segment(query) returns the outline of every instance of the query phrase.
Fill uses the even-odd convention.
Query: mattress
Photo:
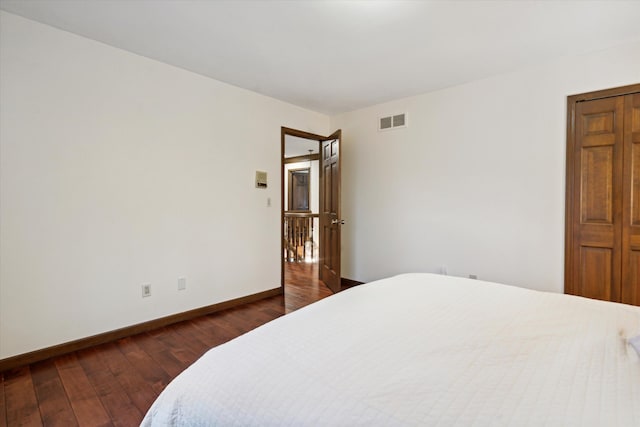
[[[227,343],[211,349],[167,386],[146,414],[142,426],[413,426],[640,426],[640,357],[629,341],[640,334],[640,307],[636,307],[474,280],[430,274],[405,274],[352,288],[277,319]]]

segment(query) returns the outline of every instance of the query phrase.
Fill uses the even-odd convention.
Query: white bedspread
[[[640,359],[626,339],[640,334],[640,308],[559,294],[545,293],[481,281],[427,274],[407,274],[356,287],[303,308],[209,351],[176,379],[162,393],[144,418],[143,426],[358,426],[428,425],[433,426],[640,426]]]

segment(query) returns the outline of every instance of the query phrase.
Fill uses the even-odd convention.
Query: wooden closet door
[[[640,93],[624,96],[624,157],[622,235],[622,279],[621,302],[629,304],[640,305]]]
[[[577,103],[575,118],[575,140],[573,157],[574,165],[573,189],[572,252],[572,279],[567,284],[566,292],[587,297],[612,301],[621,301],[622,233],[623,147],[623,131],[624,97],[615,97],[582,102]]]

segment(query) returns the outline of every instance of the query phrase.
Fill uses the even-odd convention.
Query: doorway
[[[281,231],[282,243],[281,252],[282,276],[281,283],[283,287],[290,281],[309,284],[309,289],[313,292],[326,285],[332,292],[340,291],[340,226],[343,222],[339,218],[339,205],[340,173],[339,152],[340,130],[328,137],[283,127],[281,133]]]

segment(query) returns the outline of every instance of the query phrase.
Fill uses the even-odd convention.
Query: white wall
[[[327,117],[0,11],[0,358],[3,358],[280,286],[280,126],[285,126],[320,134],[329,133]],[[269,188],[265,191],[254,188],[255,169],[269,172]],[[152,282],[152,297],[141,299],[142,282]],[[177,292],[177,277],[187,276],[187,291]],[[266,197],[272,198],[272,207],[267,208]]]
[[[444,264],[453,275],[478,274],[479,278],[562,292],[563,273],[565,122],[567,95],[640,82],[640,42],[340,115],[332,118],[302,109],[0,11],[0,359],[179,312],[277,287],[280,279],[279,197],[280,125],[324,135],[342,128],[343,194],[343,277],[365,281],[406,271],[439,271]],[[410,125],[404,130],[377,132],[377,117],[407,111]],[[269,172],[269,189],[254,189],[256,169]],[[142,300],[139,284],[151,281],[153,296]],[[177,292],[177,276],[187,276],[187,291]]]
[[[566,96],[640,82],[640,43],[636,42],[593,54],[572,58],[423,95],[399,100],[333,117],[330,129],[342,128],[344,137],[342,149],[343,167],[343,216],[347,221],[343,229],[343,277],[367,281],[403,272],[416,271],[440,272],[443,265],[454,275],[478,274],[479,278],[544,290],[563,292]],[[407,111],[409,123],[408,129],[383,132],[376,131],[377,117]]]

